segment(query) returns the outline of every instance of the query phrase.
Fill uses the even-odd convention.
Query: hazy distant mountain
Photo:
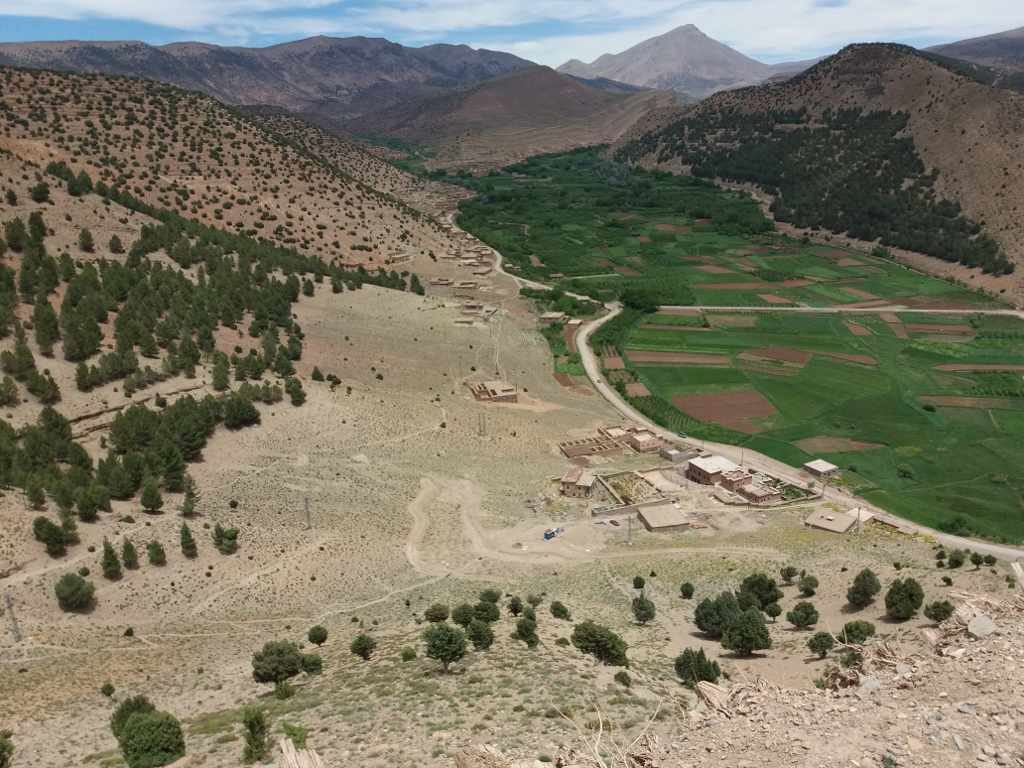
[[[568,61],[557,69],[562,73],[585,78],[605,78],[639,86],[671,89],[699,97],[722,89],[758,83],[777,73],[775,68],[752,59],[709,37],[692,25],[685,25],[659,36],[649,39],[618,54],[605,54],[589,64],[576,60]]]
[[[263,48],[226,47],[186,42],[154,47],[138,41],[91,42],[77,41],[0,44],[0,64],[73,71],[129,75],[158,80],[205,92],[227,103],[270,105],[346,118],[393,103],[432,94],[440,89],[465,86],[533,65],[511,54],[453,45],[432,45],[413,49],[379,38],[334,38],[322,36]],[[360,98],[373,91],[373,99]]]
[[[1024,72],[1024,27],[994,34],[931,47],[928,51],[982,65],[1013,72]]]

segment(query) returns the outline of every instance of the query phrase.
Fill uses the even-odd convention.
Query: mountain
[[[446,166],[480,170],[502,166],[531,155],[614,141],[647,112],[675,102],[675,95],[665,91],[625,92],[596,87],[581,79],[560,74],[547,67],[535,66],[483,82],[471,87],[447,92],[430,99],[399,105],[357,118],[344,124],[345,130],[358,135],[386,136],[431,146],[435,152],[435,161]]]
[[[532,65],[528,62],[508,53],[473,49],[463,45],[432,45],[413,49],[379,38],[354,37],[338,38],[320,36],[263,48],[224,47],[189,41],[154,47],[138,41],[93,42],[78,41],[0,44],[0,64],[57,70],[127,75],[156,80],[207,93],[226,103],[272,105],[300,112],[307,111],[336,119],[352,117],[365,111],[435,93],[439,89],[464,86]]]
[[[673,89],[699,98],[719,90],[761,82],[773,74],[773,68],[748,57],[709,37],[693,25],[685,25],[659,36],[649,39],[618,54],[605,54],[589,64],[576,60],[569,61],[558,68],[559,72],[579,77],[590,78],[602,77],[638,86]]]
[[[944,56],[959,59],[986,66],[1013,72],[1024,72],[1024,26],[1016,29],[989,35],[931,47],[926,50]]]
[[[802,228],[822,229],[984,270],[995,275],[1009,273],[1024,257],[1024,168],[1019,161],[1024,139],[1024,96],[979,82],[946,60],[902,45],[852,45],[786,82],[720,92],[638,136],[634,133],[618,152],[622,159],[756,186],[770,197],[776,218]],[[1024,297],[1024,282],[1019,275],[994,287]],[[970,280],[965,272],[946,273]]]

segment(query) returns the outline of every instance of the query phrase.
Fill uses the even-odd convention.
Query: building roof
[[[554,320],[561,319],[566,317],[566,313],[562,312],[554,311],[549,311],[551,312],[546,312],[541,315],[541,319],[550,319]]]
[[[499,394],[510,394],[516,392],[516,386],[507,382],[499,380],[490,380],[483,382],[484,387],[489,391]]]
[[[561,478],[561,483],[568,483],[575,484],[580,478],[583,471],[582,467],[571,467]]]
[[[652,529],[682,526],[689,523],[688,517],[678,508],[669,501],[661,504],[644,507],[638,510],[638,514],[642,517],[645,523]]]
[[[731,461],[724,457],[716,455],[703,457],[697,457],[690,460],[690,464],[710,475],[735,471],[741,468]]]
[[[817,459],[804,463],[804,467],[820,474],[825,474],[837,471],[839,468],[835,465],[821,459]]]
[[[837,533],[846,533],[857,524],[857,515],[843,512],[834,512],[826,510],[818,510],[805,519],[805,524],[809,526]]]
[[[648,442],[652,440],[656,439],[655,435],[649,432],[637,432],[632,435],[632,439],[633,439],[637,442]]]

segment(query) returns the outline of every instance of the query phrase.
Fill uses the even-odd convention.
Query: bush
[[[640,590],[644,589],[646,584],[645,580],[642,576],[636,575],[638,576],[634,576],[632,583],[634,589]]]
[[[449,609],[447,605],[436,603],[428,607],[424,612],[424,618],[429,622],[434,623],[445,622],[449,617]]]
[[[696,650],[692,649],[685,649],[674,661],[675,672],[684,685],[692,689],[701,681],[716,683],[722,673],[717,662],[708,659],[703,649]]]
[[[767,649],[771,647],[771,640],[762,613],[754,607],[743,612],[725,629],[721,640],[723,647],[743,656],[749,656],[756,650]]]
[[[644,596],[633,598],[632,605],[632,609],[634,617],[639,624],[644,625],[655,618],[656,610],[654,603]]]
[[[401,649],[400,653],[400,657],[403,662],[409,662],[415,660],[417,657],[417,653],[415,649],[411,647],[407,646]]]
[[[741,594],[749,594],[756,598],[757,603],[754,607],[760,609],[769,604],[776,602],[782,598],[783,594],[778,588],[775,581],[763,573],[756,573],[748,576],[744,579],[739,590]]]
[[[801,577],[798,583],[798,588],[801,594],[806,597],[814,596],[819,585],[818,579],[812,575],[806,575]]]
[[[507,606],[510,614],[515,617],[519,616],[523,610],[523,601],[517,595],[510,598]]]
[[[93,603],[95,589],[93,584],[87,581],[77,574],[70,573],[62,576],[55,586],[55,592],[58,603],[61,609],[66,612],[74,612],[87,610]]]
[[[474,618],[490,623],[498,622],[500,618],[500,611],[495,602],[485,601],[481,601],[476,604],[473,609]]]
[[[835,640],[831,634],[827,632],[816,632],[807,642],[807,647],[813,653],[819,656],[819,658],[823,658],[831,651],[835,644]]]
[[[694,594],[695,589],[693,583],[686,582],[681,585],[680,590],[681,597],[688,600],[692,598]]]
[[[354,638],[350,646],[351,653],[365,660],[369,660],[378,643],[370,636],[364,633]]]
[[[267,754],[269,737],[267,721],[263,710],[257,707],[245,707],[242,712],[242,719],[245,741],[243,753],[243,762],[250,763],[264,760]]]
[[[464,628],[468,627],[471,621],[476,617],[474,607],[466,602],[457,606],[451,613],[451,618],[454,623]]]
[[[451,664],[463,658],[466,650],[466,637],[463,631],[446,623],[437,623],[427,628],[423,634],[427,656],[440,662],[444,671],[448,671]]]
[[[120,739],[125,724],[132,715],[140,713],[150,713],[155,711],[154,705],[143,695],[138,695],[128,698],[121,702],[115,710],[111,718],[110,726],[115,739]]]
[[[494,641],[494,634],[489,623],[475,618],[469,625],[467,631],[467,636],[476,651],[480,651],[489,649]]]
[[[875,626],[870,622],[862,620],[856,620],[845,623],[840,638],[844,643],[854,645],[863,645],[867,640],[875,634]]]
[[[961,550],[954,550],[947,556],[947,567],[953,569],[959,568],[963,566],[966,560],[966,554]]]
[[[307,632],[307,637],[310,642],[318,646],[322,646],[328,637],[328,632],[326,628],[321,625],[315,625]]]
[[[184,736],[179,721],[168,712],[134,713],[125,723],[119,741],[128,768],[158,768],[176,761],[185,754],[185,745]]]
[[[628,646],[624,640],[609,628],[587,621],[576,625],[571,637],[571,643],[582,652],[595,656],[599,660],[608,665],[615,666],[629,666],[626,654]]]
[[[631,687],[631,678],[626,670],[620,670],[614,674],[613,679],[619,684],[627,688]]]
[[[571,621],[571,614],[568,608],[561,601],[553,601],[550,605],[550,611],[553,617],[560,620]]]
[[[780,571],[780,575],[787,585],[791,585],[799,572],[797,568],[793,566],[785,566]]]
[[[715,638],[720,638],[726,629],[739,615],[741,611],[735,595],[730,592],[724,592],[714,598],[706,598],[699,603],[695,611],[694,620],[697,627],[708,636]]]
[[[782,613],[782,609],[778,602],[774,602],[766,606],[763,610],[765,614],[771,618],[774,623],[779,615]]]
[[[894,620],[906,620],[912,617],[922,605],[924,597],[923,590],[918,582],[912,578],[894,580],[885,597],[886,614]]]
[[[539,643],[539,638],[536,632],[536,620],[525,616],[517,620],[515,634],[516,638],[525,642],[528,647],[533,648]]]
[[[115,687],[109,680],[101,686],[100,690],[101,694],[108,698],[111,698],[115,692]]]
[[[302,669],[305,674],[311,676],[320,674],[323,669],[323,658],[318,654],[312,653],[302,655]]]
[[[977,552],[972,552],[970,556],[971,563],[974,565],[976,570],[979,569],[984,562],[984,556]]]
[[[847,591],[847,600],[850,605],[857,608],[863,608],[869,605],[881,590],[881,585],[875,573],[869,569],[864,569],[857,574],[851,586]]]
[[[479,595],[479,601],[496,604],[501,600],[501,595],[500,591],[493,589],[485,589]]]
[[[950,618],[954,612],[954,607],[949,601],[943,600],[941,601],[935,601],[925,606],[923,613],[929,619],[937,624],[940,624]]]
[[[254,680],[259,683],[271,683],[279,685],[302,672],[302,656],[296,644],[288,641],[272,641],[266,643],[260,651],[254,654],[252,658],[253,676]]]
[[[800,629],[805,629],[817,623],[819,615],[814,605],[809,602],[804,601],[796,604],[793,609],[786,614],[787,620],[796,627]]]
[[[12,741],[10,732],[6,731],[0,731],[0,768],[11,768],[14,751],[14,745]]]

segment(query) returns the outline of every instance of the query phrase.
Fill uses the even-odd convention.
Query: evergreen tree
[[[285,380],[285,391],[289,394],[292,405],[297,407],[303,405],[306,399],[306,395],[300,381],[296,378],[290,377]]]
[[[749,656],[756,650],[767,649],[771,647],[771,640],[763,616],[760,611],[755,608],[750,608],[739,614],[726,629],[721,640],[723,647],[742,656]]]
[[[60,337],[59,325],[57,314],[45,296],[37,297],[33,310],[33,324],[36,341],[43,355],[47,357],[53,357],[53,346]]]
[[[351,653],[365,660],[369,660],[377,644],[375,640],[367,634],[363,633],[355,637],[351,643],[350,648]]]
[[[116,580],[121,578],[123,574],[121,564],[116,552],[110,542],[105,538],[103,541],[103,552],[101,558],[101,569],[104,577],[110,580]]]
[[[124,247],[120,238],[116,234],[111,236],[108,247],[111,253],[116,255],[124,253]]]
[[[891,618],[900,621],[910,619],[923,604],[924,595],[923,590],[918,582],[910,577],[904,580],[897,579],[891,585],[885,597],[886,614]]]
[[[162,566],[166,564],[166,554],[161,544],[158,541],[154,540],[147,545],[147,553],[149,564],[156,566]]]
[[[447,672],[451,664],[463,658],[466,650],[466,637],[463,631],[446,623],[430,624],[423,634],[427,656],[441,662],[443,671]]]
[[[698,682],[703,681],[716,683],[722,673],[717,663],[708,659],[703,649],[696,650],[690,649],[684,649],[682,653],[675,658],[674,667],[677,675],[687,687],[694,688]]]
[[[835,644],[835,640],[831,634],[827,632],[816,632],[807,642],[808,649],[813,653],[817,654],[819,658],[823,658],[831,651]]]
[[[811,602],[800,602],[795,605],[793,609],[787,613],[786,617],[789,622],[799,629],[805,629],[817,623],[819,616],[818,612]]]
[[[66,612],[83,611],[87,609],[92,605],[95,591],[95,586],[76,573],[67,573],[60,578],[55,586],[55,592],[58,603],[61,609]]]
[[[163,506],[163,499],[156,481],[153,477],[147,477],[143,484],[141,497],[140,501],[143,508],[147,513],[154,514],[160,511]]]
[[[125,569],[132,570],[139,568],[138,552],[130,540],[125,539],[122,548],[121,558]]]
[[[88,228],[82,228],[79,233],[78,243],[80,250],[86,253],[93,253],[95,249],[95,244],[92,234]]]
[[[212,384],[214,389],[219,392],[226,391],[229,387],[229,362],[227,356],[222,353],[217,353],[214,363],[212,377]]]
[[[632,610],[637,623],[643,625],[654,619],[656,612],[654,603],[643,595],[633,599],[632,604]]]
[[[186,558],[193,559],[198,556],[198,551],[196,542],[187,524],[183,523],[180,530],[180,544],[182,553]]]
[[[20,398],[17,383],[9,376],[4,376],[2,382],[0,382],[0,407],[9,407],[14,406],[20,403]]]
[[[245,763],[262,762],[266,757],[269,745],[269,730],[264,711],[257,707],[244,707],[242,714],[242,721],[245,734],[245,743],[243,753],[243,759]]]
[[[196,484],[194,480],[190,474],[186,473],[183,482],[183,487],[184,495],[181,508],[181,513],[184,518],[191,518],[196,514],[198,502],[200,498]]]
[[[491,627],[488,623],[475,618],[469,625],[467,629],[467,637],[473,645],[475,650],[480,651],[489,649],[494,641],[494,633]]]
[[[30,196],[33,201],[37,203],[45,203],[50,201],[50,190],[49,186],[46,182],[40,181],[30,189]]]
[[[847,593],[848,604],[857,608],[863,608],[870,604],[881,589],[881,585],[876,575],[869,569],[865,568],[858,573]]]

